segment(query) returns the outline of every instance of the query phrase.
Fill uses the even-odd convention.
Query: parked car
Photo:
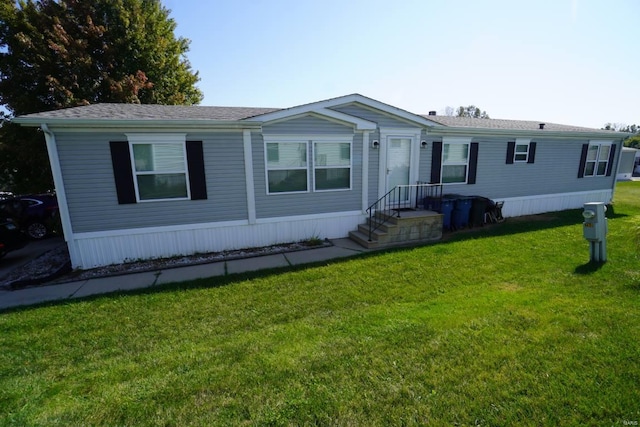
[[[28,238],[18,227],[12,220],[0,220],[0,258],[4,257],[8,252],[23,248],[28,242]]]
[[[18,226],[22,230],[33,239],[41,239],[59,229],[59,211],[57,199],[55,194],[45,193],[47,194],[38,194],[18,196],[0,201],[0,219],[11,218]]]

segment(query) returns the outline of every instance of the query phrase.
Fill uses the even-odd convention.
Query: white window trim
[[[348,191],[352,190],[353,182],[353,134],[327,135],[289,135],[265,134],[263,137],[263,142],[265,173],[265,190],[267,195],[286,195],[305,194],[313,192],[321,192]],[[344,143],[349,142],[351,158],[350,167],[350,189],[345,189],[315,190],[315,162],[313,149],[316,142],[325,142]],[[293,168],[270,169],[268,165],[267,148],[267,143],[278,143],[281,142],[305,143],[307,147],[307,167]],[[307,169],[307,191],[278,192],[269,192],[269,179],[268,174],[270,170],[290,170],[293,169]],[[312,186],[312,175],[314,175]]]
[[[352,190],[353,186],[353,138],[345,140],[338,139],[330,141],[328,140],[312,140],[312,154],[313,186],[313,192],[325,192],[348,191]],[[325,143],[349,143],[349,188],[323,189],[317,189],[315,175],[316,169],[343,169],[348,166],[317,166],[315,162],[315,150],[316,144],[322,144]]]
[[[472,137],[443,137],[443,141],[441,159],[440,182],[444,186],[454,185],[468,184],[469,170],[470,150]],[[456,145],[467,144],[467,158],[466,162],[461,162],[449,163],[445,164],[444,158],[445,146],[446,144],[452,145]],[[466,166],[465,175],[464,181],[458,182],[443,183],[443,172],[445,166],[462,166],[460,165]]]
[[[529,160],[531,139],[521,138],[516,138],[514,149],[513,162],[516,163],[527,163]],[[527,148],[526,153],[520,152],[520,153],[516,150],[518,146],[526,146]],[[525,159],[523,160],[517,160],[516,157],[518,154],[525,154]]]
[[[186,149],[186,134],[126,134],[129,144],[129,149],[136,199],[136,203],[145,203],[163,201],[182,201],[191,199],[190,186],[190,180],[188,168],[188,163]],[[171,172],[165,171],[161,173],[184,173],[187,197],[173,198],[147,199],[141,199],[140,196],[137,177],[140,175],[154,175],[159,173],[149,172],[137,172],[136,170],[133,146],[136,144],[178,144],[179,142],[182,146],[183,152],[184,170]]]
[[[609,166],[609,160],[612,147],[613,143],[609,141],[602,141],[590,140],[589,143],[589,147],[587,151],[587,155],[592,146],[598,146],[598,151],[596,157],[596,159],[591,161],[587,158],[584,165],[583,176],[585,178],[597,178],[606,177],[606,173]],[[609,146],[609,153],[607,156],[606,161],[600,159],[601,152],[603,146]],[[598,174],[598,164],[603,162],[607,163],[603,174]],[[587,165],[590,163],[594,163],[593,174],[587,175]]]

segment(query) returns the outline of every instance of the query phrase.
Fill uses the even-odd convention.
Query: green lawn
[[[488,425],[639,425],[640,415],[640,182],[618,184],[614,211],[609,220],[609,261],[601,266],[588,265],[588,244],[582,237],[580,210],[544,215],[527,221],[511,219],[500,225],[454,236],[450,241],[421,247],[378,253],[324,265],[189,282],[145,292],[118,294],[0,313],[0,425],[225,425]]]

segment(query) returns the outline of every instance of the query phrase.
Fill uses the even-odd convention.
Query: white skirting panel
[[[328,215],[316,215],[259,220],[254,225],[244,221],[240,222],[188,225],[90,233],[76,233],[68,242],[73,268],[85,269],[132,261],[256,247],[307,240],[313,238],[338,238],[345,237],[366,219],[360,211],[339,213]]]
[[[541,195],[500,199],[499,197],[493,200],[500,201],[504,200],[504,205],[502,211],[504,217],[513,217],[565,210],[582,208],[585,202],[599,202],[610,203],[612,198],[612,189],[599,190],[580,192]]]

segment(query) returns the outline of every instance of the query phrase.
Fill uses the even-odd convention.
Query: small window
[[[268,193],[305,192],[308,190],[308,179],[307,142],[267,142],[266,147],[268,189]]]
[[[445,143],[443,146],[442,171],[442,183],[466,183],[467,178],[469,155],[469,144],[463,143]]]
[[[528,143],[526,144],[516,144],[515,147],[514,158],[514,162],[527,162],[528,160],[529,148],[529,144]]]
[[[314,174],[315,190],[319,191],[336,190],[347,190],[351,188],[351,144],[348,142],[314,142]]]
[[[608,168],[609,159],[611,151],[611,145],[604,145],[597,144],[593,145],[589,145],[584,170],[584,176],[606,176]]]
[[[139,201],[174,199],[189,199],[189,194],[185,148],[184,143],[131,143],[133,168],[135,179],[136,194]]]

